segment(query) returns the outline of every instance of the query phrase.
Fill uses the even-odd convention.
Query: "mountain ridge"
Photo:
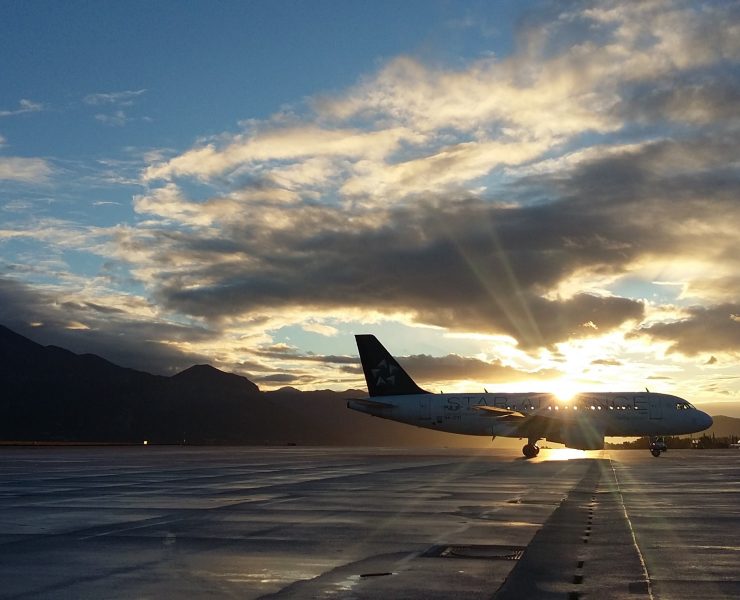
[[[365,446],[488,447],[490,439],[442,433],[369,417],[346,409],[346,398],[358,395],[358,390],[335,391],[302,391],[292,388],[263,392],[255,383],[240,375],[224,372],[210,365],[194,365],[170,377],[122,367],[94,354],[77,354],[57,346],[43,346],[1,325],[0,327],[0,441],[91,442],[114,443],[166,443],[270,445],[298,444],[305,445]]]

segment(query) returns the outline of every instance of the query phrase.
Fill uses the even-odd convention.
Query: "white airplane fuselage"
[[[607,436],[677,435],[697,432],[711,426],[711,419],[679,397],[660,393],[609,392],[581,394],[570,400],[559,400],[554,395],[545,393],[487,393],[477,394],[463,393],[425,394],[381,397],[376,405],[357,400],[349,400],[349,408],[379,417],[446,432],[473,435],[516,437],[534,437],[524,419],[508,420],[506,414],[485,410],[480,407],[492,407],[517,412],[525,417],[536,416],[547,417],[547,423],[541,425],[543,434],[550,433],[549,439],[563,438],[556,430],[559,426],[565,433],[570,429],[580,430],[587,426]]]
[[[577,449],[603,449],[605,436],[652,436],[651,451],[657,457],[666,446],[658,436],[687,434],[702,431],[712,425],[712,418],[678,396],[648,392],[620,392],[582,393],[569,400],[561,400],[549,393],[450,393],[432,394],[419,387],[398,362],[372,334],[355,335],[370,398],[348,400],[348,408],[379,417],[435,430],[461,434],[525,438],[529,441],[522,451],[529,458],[536,456],[539,451],[536,441],[544,438]]]

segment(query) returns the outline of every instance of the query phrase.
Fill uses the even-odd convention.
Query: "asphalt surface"
[[[682,598],[734,598],[740,596],[740,451],[670,451],[656,459],[646,451],[586,452],[544,449],[535,461],[521,460],[518,451],[346,449],[338,448],[239,448],[111,447],[107,448],[0,448],[0,598],[371,598]]]

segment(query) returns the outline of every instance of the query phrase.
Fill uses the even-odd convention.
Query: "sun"
[[[574,382],[568,379],[562,379],[554,382],[552,386],[553,390],[552,391],[553,395],[561,402],[566,402],[571,400],[580,392],[579,386]]]

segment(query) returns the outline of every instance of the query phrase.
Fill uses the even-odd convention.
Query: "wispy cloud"
[[[116,92],[103,92],[90,94],[84,97],[83,102],[86,104],[95,106],[106,105],[129,106],[134,104],[135,100],[147,92],[146,88],[137,90],[127,90]]]
[[[104,114],[100,113],[95,115],[94,118],[98,121],[102,123],[107,125],[118,126],[122,126],[126,124],[130,119],[128,118],[123,110],[118,110],[111,114]]]
[[[0,109],[0,117],[5,117],[41,111],[44,110],[44,105],[38,102],[26,99],[20,99],[18,108],[14,109]]]
[[[121,127],[132,121],[137,119],[129,116],[127,110],[134,105],[147,90],[145,89],[127,90],[115,92],[105,92],[90,94],[83,98],[83,102],[87,105],[109,110],[111,112],[99,112],[94,115],[95,120],[105,125],[112,126]]]

